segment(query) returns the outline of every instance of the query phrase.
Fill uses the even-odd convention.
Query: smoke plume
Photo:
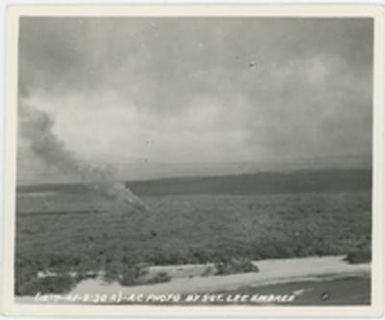
[[[146,207],[143,202],[126,187],[123,182],[117,181],[111,168],[90,165],[81,161],[72,151],[67,149],[64,143],[54,134],[53,129],[54,121],[50,115],[43,111],[39,110],[28,104],[24,99],[19,100],[19,117],[20,133],[29,144],[31,151],[48,165],[56,168],[64,173],[78,176],[95,190],[106,197],[113,199],[137,211],[147,211]]]

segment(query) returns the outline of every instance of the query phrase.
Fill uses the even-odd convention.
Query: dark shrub
[[[154,275],[154,276],[149,278],[145,280],[140,281],[138,284],[152,284],[168,282],[172,279],[171,278],[168,273],[164,272],[159,272]]]
[[[159,272],[152,276],[146,277],[148,273],[145,267],[139,265],[135,265],[137,266],[125,268],[122,273],[118,279],[119,283],[124,286],[130,286],[139,285],[152,284],[166,282],[170,281],[171,277],[165,272]]]
[[[216,268],[211,266],[207,266],[204,270],[201,275],[203,277],[212,276],[210,275],[216,274]]]
[[[230,258],[230,259],[222,261],[215,263],[216,275],[234,274],[238,273],[255,272],[259,272],[259,271],[258,267],[254,265],[251,261],[245,258]]]
[[[136,265],[131,267],[127,267],[122,270],[121,274],[118,279],[120,284],[124,286],[128,286],[137,285],[142,277],[148,272],[142,267]]]
[[[16,285],[15,291],[17,295],[36,295],[37,293],[46,294],[63,294],[68,293],[76,286],[77,280],[69,276],[62,275],[64,276],[59,276],[42,278],[38,278],[32,279]]]
[[[371,261],[371,250],[369,249],[358,249],[348,253],[344,260],[351,264],[365,263]]]

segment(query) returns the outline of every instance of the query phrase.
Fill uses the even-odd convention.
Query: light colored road
[[[370,263],[358,264],[348,264],[343,260],[344,256],[328,256],[326,257],[312,257],[288,259],[276,259],[259,261],[255,263],[261,271],[257,273],[248,273],[219,276],[196,277],[208,266],[203,265],[167,266],[158,266],[150,268],[149,272],[154,273],[163,271],[168,273],[173,277],[170,282],[157,284],[126,287],[122,287],[118,283],[106,284],[97,279],[90,279],[79,283],[72,293],[84,294],[91,293],[101,293],[112,294],[120,291],[125,294],[136,293],[151,293],[155,294],[164,293],[174,293],[209,292],[227,290],[236,290],[240,288],[258,286],[269,284],[289,282],[303,280],[317,280],[320,276],[343,277],[351,275],[367,274],[370,273]],[[191,274],[195,277],[190,278]]]

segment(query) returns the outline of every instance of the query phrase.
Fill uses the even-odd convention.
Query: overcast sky
[[[139,159],[168,162],[230,161],[311,158],[341,156],[369,156],[371,151],[372,31],[372,21],[368,19],[292,19],[236,18],[22,18],[20,36],[20,93],[30,104],[51,114],[55,120],[54,133],[81,157],[89,158],[126,160]]]

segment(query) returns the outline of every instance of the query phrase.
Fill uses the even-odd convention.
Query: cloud
[[[299,158],[304,157],[367,155],[371,153],[372,29],[371,19],[308,19],[192,18],[22,18],[20,42],[20,92],[29,102],[48,112],[55,120],[54,130],[70,149],[88,158],[102,154],[123,159],[142,158],[173,162],[200,161],[261,160],[279,157]]]

